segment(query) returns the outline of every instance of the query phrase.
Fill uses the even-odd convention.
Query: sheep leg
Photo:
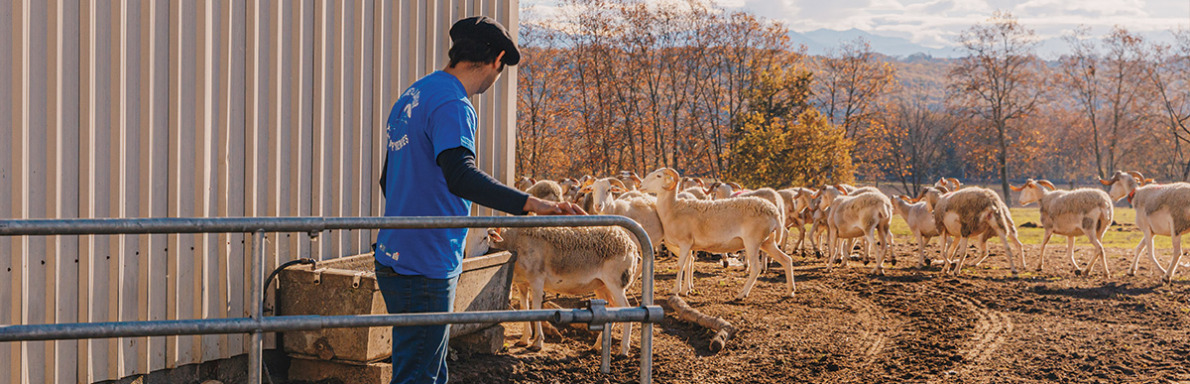
[[[1165,283],[1171,283],[1174,276],[1182,255],[1181,244],[1181,236],[1176,232],[1176,228],[1171,222],[1171,238],[1173,249],[1173,254],[1165,278]]]
[[[735,300],[741,300],[747,297],[755,283],[760,273],[759,266],[753,265],[753,267],[750,271],[748,277],[742,290]],[[745,244],[745,253],[749,264],[755,264],[759,262],[759,248],[757,244]],[[771,238],[766,241],[771,244],[773,240]]]
[[[1160,276],[1165,276],[1167,273],[1167,271],[1156,258],[1154,240],[1155,242],[1155,236],[1151,231],[1146,234],[1145,242],[1147,242],[1146,246],[1150,257],[1154,264],[1160,271]]]
[[[1142,239],[1134,249],[1134,259],[1132,265],[1128,271],[1127,276],[1135,276],[1136,272],[1138,268],[1138,263],[1141,255],[1146,249],[1147,239]]]
[[[685,276],[685,270],[687,267],[687,260],[691,257],[689,244],[680,245],[678,256],[678,270],[675,279],[675,283],[673,291],[673,294],[678,295],[683,294],[682,290],[683,286],[683,280]]]
[[[840,247],[836,243],[838,234],[836,229],[829,227],[826,229],[828,238],[827,243],[829,255],[828,254],[826,272],[830,272],[832,269],[836,261],[837,254],[841,252]]]
[[[1043,269],[1045,257],[1045,251],[1048,244],[1053,234],[1053,232],[1048,228],[1046,228],[1040,248],[1038,259],[1038,263],[1036,271],[1041,272]],[[1078,265],[1074,264],[1075,268],[1078,269]]]
[[[1096,258],[1101,259],[1104,267],[1105,276],[1110,278],[1110,273],[1108,265],[1108,261],[1105,250],[1103,246],[1101,241],[1098,236],[1094,235],[1097,232],[1084,230],[1084,233],[1086,233],[1089,240],[1095,248],[1096,252]],[[1088,269],[1088,276],[1090,271]]]
[[[804,225],[797,225],[798,233],[799,231],[799,236],[797,244],[796,249],[804,258],[805,252],[804,246],[805,240],[805,230]]]
[[[1010,266],[1011,272],[1013,276],[1017,276],[1018,272],[1011,247],[1009,245],[1007,237],[1008,232],[1007,228],[1002,230],[997,230],[999,236],[1001,240],[1007,254],[1008,259]]]
[[[795,279],[793,273],[792,258],[774,246],[771,246],[767,243],[762,243],[761,248],[765,253],[769,254],[771,258],[776,259],[780,265],[784,268],[787,278],[787,286],[790,292],[790,297],[793,297],[795,292]]]
[[[884,260],[887,256],[887,251],[882,251],[876,259],[876,264],[872,271],[872,275],[884,275],[883,267]],[[874,227],[865,234],[865,239],[868,243],[865,252],[869,249],[871,244],[875,244],[876,238],[875,232],[879,230],[875,227]],[[882,242],[882,248],[887,245],[887,240]],[[880,236],[883,236],[882,231]]]
[[[956,276],[960,273],[966,259],[968,253],[967,250],[967,244],[968,238],[964,237],[958,242],[958,246],[955,251],[963,253],[960,255],[956,255],[957,260],[953,270],[952,269],[950,274]]]
[[[1071,261],[1075,269],[1075,274],[1080,276],[1085,274],[1089,275],[1093,267],[1096,260],[1093,259],[1088,263],[1087,268],[1081,268],[1074,255],[1074,244],[1075,240],[1073,236],[1067,236],[1067,256]]]
[[[616,307],[629,307],[629,302],[624,292],[626,288],[623,287],[605,288]],[[625,322],[622,326],[621,354],[625,356],[629,355],[630,349],[633,324],[630,322]]]
[[[914,233],[916,240],[919,245],[919,252],[920,260],[918,266],[919,269],[923,269],[929,265],[925,251],[926,244],[929,240],[923,236],[920,232],[915,231]]]
[[[978,266],[987,259],[990,255],[988,248],[986,239],[981,237],[978,246],[980,253],[980,257],[977,262],[974,263],[973,266]]]
[[[533,281],[531,289],[532,301],[531,309],[536,310],[542,309],[544,296],[544,279],[538,279],[537,281]],[[544,338],[541,322],[533,322],[532,332],[534,331],[532,343],[527,349],[534,352],[539,351],[543,348]]]
[[[521,296],[521,309],[528,310],[532,308],[529,285],[527,284],[518,284],[517,289]],[[526,322],[524,326],[521,338],[516,342],[515,346],[526,346],[530,345],[532,335],[533,337],[534,322]]]

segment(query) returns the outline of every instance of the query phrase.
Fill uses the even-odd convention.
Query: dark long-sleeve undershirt
[[[523,192],[507,186],[499,182],[480,170],[476,166],[474,155],[470,150],[464,147],[458,147],[442,151],[437,157],[436,161],[442,171],[450,192],[460,197],[484,206],[515,215],[525,215],[524,207],[529,195]]]

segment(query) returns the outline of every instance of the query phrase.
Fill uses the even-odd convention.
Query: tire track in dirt
[[[892,317],[884,307],[869,299],[861,297],[855,291],[854,287],[842,287],[839,291],[844,304],[856,309],[858,319],[871,319],[871,322],[856,322],[858,332],[857,349],[867,356],[875,356],[883,352],[889,341],[888,329],[889,327],[887,323]],[[869,364],[875,360],[868,359]]]
[[[971,337],[971,345],[963,352],[964,362],[962,369],[971,370],[990,361],[998,349],[1013,332],[1015,326],[1009,316],[999,311],[989,309],[979,300],[956,293],[944,293],[945,298],[965,308],[974,315],[975,323],[974,333]]]

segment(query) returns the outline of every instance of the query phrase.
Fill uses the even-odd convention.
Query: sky
[[[903,38],[920,45],[932,48],[955,47],[957,35],[975,24],[984,22],[997,10],[1007,11],[1016,16],[1022,25],[1035,30],[1039,39],[1059,38],[1080,25],[1090,26],[1093,35],[1106,35],[1115,24],[1146,36],[1169,35],[1166,31],[1179,27],[1190,28],[1190,0],[868,0],[711,0],[729,10],[743,10],[783,22],[792,31],[805,32],[821,29],[844,30],[853,28],[883,36]],[[551,14],[552,0],[522,0],[522,9],[530,5],[539,16]]]

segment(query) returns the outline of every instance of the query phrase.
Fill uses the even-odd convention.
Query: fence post
[[[264,251],[263,230],[258,230],[253,233],[253,251],[250,256],[251,276],[249,287],[252,287],[251,318],[258,325],[251,335],[251,343],[249,351],[248,378],[249,384],[262,384],[263,350],[263,333],[259,326],[263,319],[263,307]]]

